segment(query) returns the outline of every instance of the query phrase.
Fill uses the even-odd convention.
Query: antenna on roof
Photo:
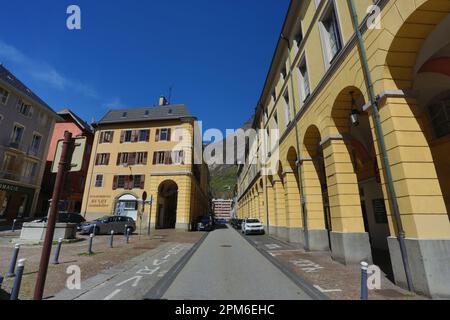
[[[168,103],[171,104],[171,100],[173,88],[173,86],[172,84],[169,88],[169,90]]]

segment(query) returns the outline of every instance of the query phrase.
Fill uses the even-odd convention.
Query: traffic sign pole
[[[55,183],[51,205],[47,223],[46,233],[41,256],[38,274],[34,294],[34,300],[42,300],[43,297],[45,284],[51,251],[58,210],[59,201],[62,190],[64,177],[67,170],[67,165],[72,160],[67,158],[72,141],[72,133],[66,131],[64,134],[64,139],[60,161]]]

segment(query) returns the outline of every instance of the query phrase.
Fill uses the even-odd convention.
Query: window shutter
[[[129,180],[129,175],[125,175],[124,178],[124,189],[127,190],[129,189],[129,182],[130,178]]]
[[[136,160],[137,154],[135,153],[130,153],[129,155],[128,164],[130,165],[134,165],[136,164]]]
[[[143,159],[143,163],[141,164],[146,165],[147,165],[148,157],[148,152],[144,152]]]
[[[132,133],[132,142],[138,142],[139,131],[133,130]]]
[[[117,160],[116,166],[117,165],[118,167],[121,163],[121,161],[122,153],[118,153]]]
[[[145,187],[145,175],[141,175],[140,186],[141,189],[144,189]]]
[[[101,132],[100,135],[100,143],[103,143],[104,141],[104,132]]]
[[[180,151],[180,161],[183,166],[185,163],[184,155],[184,151]]]
[[[157,152],[154,152],[153,155],[153,165],[156,165],[157,156]]]
[[[113,190],[116,190],[118,187],[118,176],[114,176],[113,183]]]
[[[96,157],[95,165],[97,165],[98,166],[100,162],[100,154],[97,154]]]
[[[150,130],[147,130],[146,142],[149,142],[150,140]]]
[[[105,165],[109,165],[110,156],[109,152],[106,156],[106,158]]]
[[[160,129],[157,129],[156,132],[155,141],[158,142],[159,142],[160,136]]]
[[[123,143],[125,139],[125,131],[121,131],[121,134],[120,143]]]
[[[171,128],[167,129],[167,141],[171,141],[171,129],[169,129]]]
[[[110,132],[109,141],[107,142],[112,143],[113,141],[114,135],[114,131],[112,131]]]

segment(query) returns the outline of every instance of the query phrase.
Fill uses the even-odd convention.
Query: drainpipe
[[[301,196],[300,203],[302,210],[302,214],[304,234],[304,247],[305,251],[309,252],[310,251],[308,223],[307,219],[308,217],[306,203],[306,199],[303,186],[303,178],[301,158],[300,147],[300,137],[298,128],[297,123],[294,123],[295,130],[296,136],[297,158],[296,166],[298,171],[299,180],[300,188],[300,194]],[[294,115],[294,121],[295,121],[297,114],[294,86],[293,77],[293,71],[291,57],[291,47],[289,39],[282,34],[281,33],[281,38],[287,42],[288,50],[288,59],[290,75],[290,82],[291,86],[292,96]]]
[[[402,223],[397,198],[394,185],[390,163],[388,157],[386,145],[380,119],[379,108],[379,98],[375,93],[370,71],[365,47],[361,32],[359,28],[358,18],[355,6],[354,0],[348,0],[348,4],[351,12],[353,24],[358,43],[358,47],[367,87],[371,104],[373,111],[376,133],[384,165],[391,205],[393,209],[393,214],[397,229],[397,239],[399,243],[400,250],[408,287],[409,291],[413,292],[414,289],[405,242],[405,232]]]
[[[265,170],[262,170],[264,175],[263,184],[263,189],[264,195],[263,193],[264,199],[264,206],[266,218],[267,232],[269,235],[270,233],[270,223],[269,219],[268,198],[268,194],[267,187],[268,179]],[[267,156],[266,134],[267,133],[263,125],[263,134],[262,139],[264,155],[264,158],[268,157]],[[258,135],[259,137],[262,135]],[[266,163],[264,163],[265,167]],[[262,166],[262,161],[261,164]]]

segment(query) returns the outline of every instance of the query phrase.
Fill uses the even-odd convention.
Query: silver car
[[[81,224],[81,234],[92,234],[101,235],[110,234],[112,230],[116,234],[125,234],[127,230],[131,235],[136,229],[136,223],[132,218],[123,216],[106,216],[95,220],[91,222],[86,222]]]

